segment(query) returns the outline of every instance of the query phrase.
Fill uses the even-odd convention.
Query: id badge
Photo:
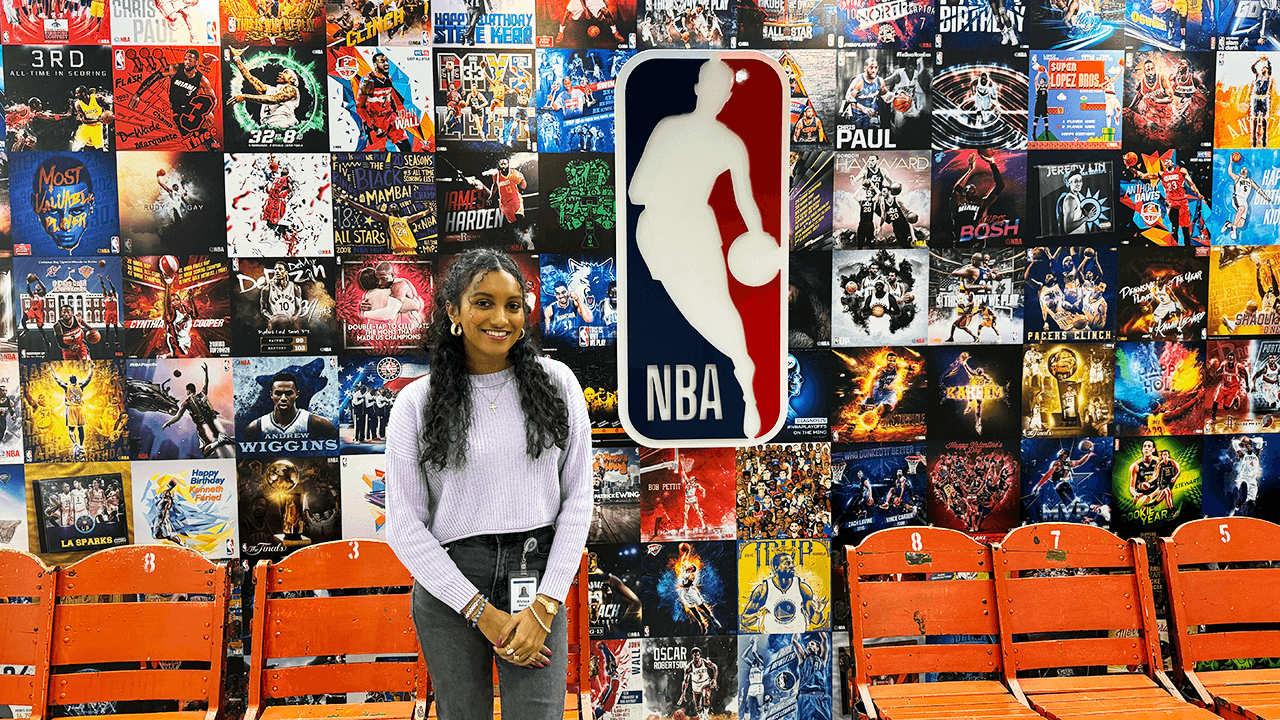
[[[510,572],[509,579],[510,614],[515,614],[532,605],[537,594],[538,575],[537,571],[520,570]]]

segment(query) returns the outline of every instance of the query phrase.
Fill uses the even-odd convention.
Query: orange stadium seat
[[[47,567],[34,555],[13,550],[0,550],[0,601],[0,643],[0,665],[31,667],[33,672],[26,674],[0,674],[0,705],[31,706],[31,720],[41,720],[45,714],[44,700],[48,691],[50,638],[53,618],[53,603],[56,586],[55,571]]]

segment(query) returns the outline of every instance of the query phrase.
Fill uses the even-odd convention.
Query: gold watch
[[[536,599],[542,606],[544,608],[548,615],[554,617],[559,609],[559,603],[543,595],[538,595]]]

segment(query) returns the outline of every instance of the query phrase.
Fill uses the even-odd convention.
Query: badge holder
[[[527,569],[527,554],[537,548],[538,543],[536,539],[531,537],[527,539],[523,546],[520,570],[509,573],[509,583],[510,613],[513,615],[532,605],[537,594],[538,578],[538,573]]]

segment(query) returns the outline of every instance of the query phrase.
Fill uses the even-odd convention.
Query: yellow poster
[[[831,585],[831,565],[829,544],[824,539],[742,541],[738,547],[739,631],[743,633],[796,633],[830,629]]]

